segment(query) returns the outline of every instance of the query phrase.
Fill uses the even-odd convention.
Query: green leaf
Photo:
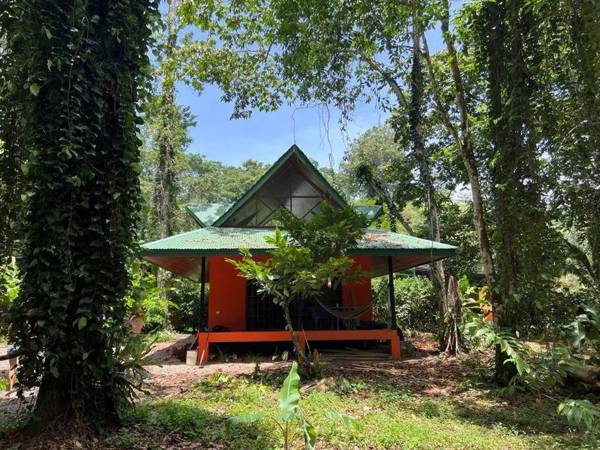
[[[300,398],[299,385],[300,387],[300,378],[298,374],[298,365],[295,360],[292,364],[290,371],[284,382],[279,395],[279,405],[282,419],[288,421],[296,414]]]
[[[45,26],[42,26],[42,30],[43,30],[48,40],[52,38],[52,34],[49,29]]]
[[[303,418],[302,421],[303,429],[303,433],[305,445],[305,450],[314,450],[316,442],[316,432],[313,426],[308,421]]]
[[[77,322],[78,329],[81,330],[87,325],[87,318],[85,317],[80,317]]]
[[[228,419],[229,422],[234,425],[243,424],[249,424],[257,422],[265,418],[267,416],[262,413],[250,413],[242,415],[233,416]]]
[[[35,83],[32,83],[29,87],[29,89],[32,95],[37,96],[38,96],[40,89],[39,85]]]
[[[349,429],[354,430],[358,429],[358,422],[352,417],[348,415],[335,411],[329,411],[325,413],[327,417],[332,419],[341,421],[345,427]]]
[[[59,372],[57,368],[55,366],[51,366],[50,369],[49,368],[51,374],[56,378],[60,377],[59,376]]]

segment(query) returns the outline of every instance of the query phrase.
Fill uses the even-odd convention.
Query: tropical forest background
[[[137,314],[144,316],[146,334],[163,336],[195,330],[202,321],[199,284],[176,278],[135,258],[140,243],[197,228],[185,210],[185,205],[236,201],[269,167],[249,153],[242,164],[232,165],[203,157],[202,141],[189,137],[197,119],[177,94],[184,87],[201,95],[209,87],[219,89],[221,102],[231,105],[232,120],[253,121],[253,115],[291,106],[332,108],[344,130],[361,104],[373,105],[383,120],[351,137],[338,164],[313,163],[351,204],[381,205],[384,213],[371,225],[457,246],[457,256],[424,268],[425,275],[401,274],[395,278],[398,324],[407,334],[432,333],[442,353],[451,326],[460,342],[451,354],[480,349],[494,355],[486,373],[501,388],[548,398],[569,425],[592,434],[598,419],[600,328],[600,6],[597,0],[420,0],[404,2],[385,0],[196,0],[87,2],[79,0],[60,6],[45,0],[11,0],[0,7],[0,337],[19,348],[19,392],[40,388],[35,415],[44,421],[63,411],[84,417],[120,418],[135,396],[130,370],[140,362],[140,349],[131,347],[127,319]],[[377,318],[387,321],[384,280],[375,280]],[[448,279],[457,279],[463,309],[449,305]],[[484,321],[481,309],[492,307],[494,322]]]

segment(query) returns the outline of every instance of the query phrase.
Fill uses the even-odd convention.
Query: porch
[[[308,343],[318,341],[389,341],[391,359],[400,359],[400,339],[397,331],[390,329],[373,329],[371,330],[307,330],[295,331],[301,346],[305,350]],[[197,355],[197,363],[202,364],[208,361],[211,344],[224,343],[272,342],[291,342],[290,332],[283,330],[274,331],[238,331],[216,332],[198,332],[197,337],[198,342]]]

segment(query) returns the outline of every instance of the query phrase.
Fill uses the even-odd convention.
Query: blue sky
[[[233,165],[237,165],[248,159],[253,159],[268,163],[273,162],[294,143],[323,166],[329,167],[329,153],[333,155],[334,167],[338,165],[350,141],[354,139],[369,128],[383,123],[388,115],[380,111],[374,103],[359,103],[344,132],[339,125],[340,112],[334,106],[318,106],[307,108],[283,105],[278,111],[268,113],[256,112],[248,119],[230,119],[233,105],[222,102],[219,88],[210,85],[199,95],[194,89],[182,84],[178,84],[178,103],[189,107],[196,120],[196,126],[190,130],[192,142],[187,151],[202,154],[209,159]],[[433,30],[428,35],[429,45],[432,52],[442,47],[439,31]]]

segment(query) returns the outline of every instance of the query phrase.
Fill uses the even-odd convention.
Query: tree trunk
[[[507,141],[509,132],[503,112],[502,87],[504,86],[505,56],[502,46],[506,39],[506,31],[503,21],[505,17],[504,5],[486,4],[486,25],[492,28],[486,44],[486,50],[489,63],[489,73],[488,86],[490,102],[490,116],[494,151],[498,156],[498,162],[495,166],[492,175],[494,183],[503,185],[514,184],[512,172],[508,166],[516,161],[509,162],[508,157],[511,149]],[[497,292],[493,292],[493,315],[495,325],[499,327],[510,326],[505,313],[505,304],[512,296],[514,292],[514,246],[512,217],[510,205],[510,199],[513,194],[508,192],[509,186],[495,191],[495,208],[501,242],[499,248],[499,268]],[[512,364],[504,364],[508,357],[497,345],[495,351],[495,380],[501,385],[507,385],[516,372],[516,367]]]
[[[412,32],[413,48],[413,59],[411,79],[411,96],[409,109],[411,133],[413,144],[413,151],[418,163],[421,181],[424,189],[428,208],[428,217],[431,229],[431,239],[438,242],[441,240],[438,208],[434,183],[432,177],[429,156],[425,148],[425,142],[423,134],[423,117],[424,87],[421,58],[420,38],[421,34],[418,12],[416,10],[413,14],[413,28]],[[443,264],[439,261],[430,264],[434,275],[434,281],[438,302],[440,319],[444,318],[446,301],[445,290],[445,276]],[[440,344],[442,338],[440,333]]]
[[[301,346],[296,333],[293,326],[293,323],[290,311],[290,305],[289,301],[285,301],[282,306],[283,306],[284,314],[287,328],[289,332],[299,365],[299,369],[302,376],[306,378],[310,377],[312,373],[312,370],[310,362],[306,356],[302,346]]]
[[[461,122],[460,127],[461,133],[454,136],[460,151],[462,160],[466,170],[471,190],[473,206],[473,221],[479,245],[481,262],[487,283],[493,296],[496,286],[494,265],[484,213],[485,209],[481,188],[479,171],[476,160],[474,155],[470,124],[462,73],[459,65],[453,37],[449,29],[449,19],[450,13],[448,0],[443,1],[443,14],[441,22],[441,27],[448,54],[455,92],[455,98],[460,114]],[[447,111],[443,108],[442,114],[447,116]]]
[[[572,64],[577,73],[578,83],[572,83],[571,92],[572,97],[581,99],[582,117],[587,119],[581,133],[590,136],[589,149],[596,152],[600,151],[600,62],[596,56],[600,53],[600,44],[595,33],[600,15],[597,6],[592,2],[581,0],[575,0],[572,6],[572,37],[575,45]],[[588,242],[590,255],[589,260],[590,266],[589,271],[596,288],[600,290],[600,191],[596,189],[594,193],[593,182],[585,189],[591,191],[585,200],[596,207],[590,208],[589,214],[584,214],[585,234]],[[599,159],[597,152],[590,160],[595,162],[595,172],[599,171],[598,163]],[[587,151],[582,154],[587,155],[591,152]]]
[[[10,39],[3,40],[2,62],[10,61],[38,83],[24,89],[20,71],[5,71],[11,65],[0,64],[0,83],[11,81],[23,95],[18,121],[26,143],[28,172],[24,174],[28,186],[27,213],[23,222],[23,282],[10,311],[11,327],[9,340],[21,353],[18,368],[19,390],[28,391],[38,388],[33,420],[41,427],[50,428],[75,418],[100,425],[115,420],[116,407],[125,405],[130,392],[118,375],[122,362],[118,350],[126,341],[125,307],[123,299],[129,286],[127,266],[138,245],[139,180],[135,167],[139,164],[138,113],[140,87],[145,81],[143,74],[148,63],[149,24],[155,12],[155,2],[64,2],[30,1],[22,14],[23,2],[4,2],[0,21],[1,35],[8,31]]]
[[[449,355],[456,355],[466,350],[465,349],[463,338],[460,331],[460,327],[462,323],[462,303],[456,280],[453,276],[450,276],[448,280],[448,288],[446,298],[447,303],[446,308],[446,332],[444,338],[446,344],[444,352]]]
[[[160,238],[166,238],[173,234],[172,224],[176,205],[176,164],[177,160],[176,147],[171,128],[177,119],[177,113],[175,99],[174,73],[171,64],[164,65],[160,109],[161,118],[160,127],[157,133],[157,140],[159,155],[158,170],[155,189],[155,200]],[[177,12],[178,0],[169,0],[167,18],[167,36],[165,52],[165,58],[168,62],[172,57],[177,44]],[[159,267],[157,274],[157,286],[161,291],[161,296],[166,295],[164,291],[168,280],[168,273]]]

